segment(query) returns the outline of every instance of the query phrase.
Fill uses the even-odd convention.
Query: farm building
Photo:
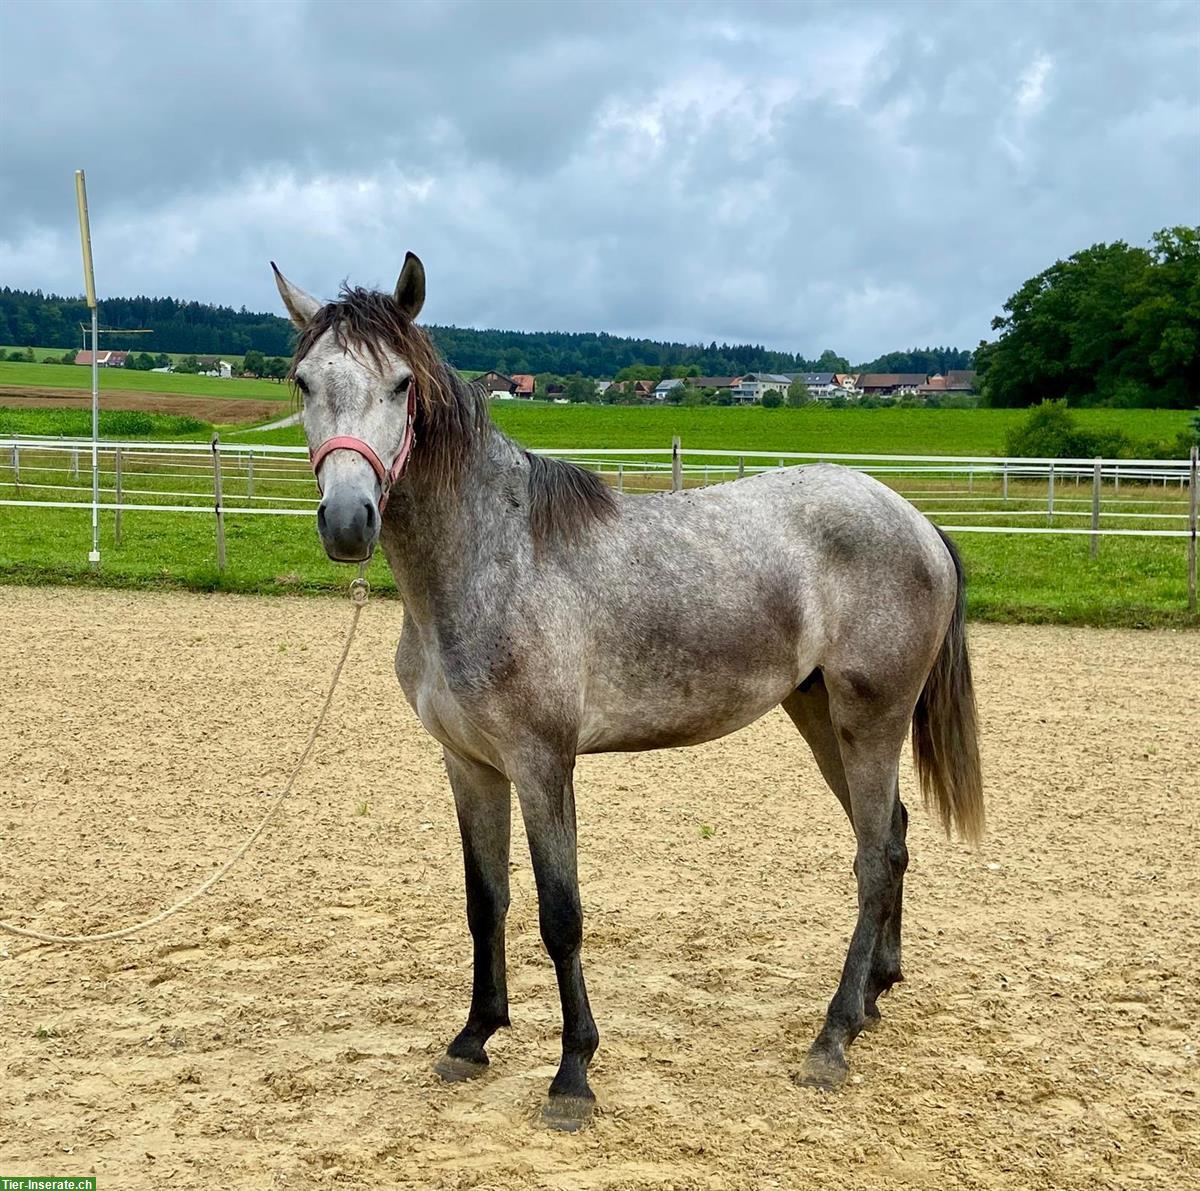
[[[918,393],[927,380],[927,375],[923,373],[864,373],[858,376],[856,388],[864,396],[895,396]]]
[[[490,370],[483,373],[477,378],[477,382],[485,388],[489,395],[496,395],[509,397],[514,395],[516,390],[516,383],[514,378],[495,370]]]
[[[128,351],[101,350],[96,353],[96,361],[97,367],[124,367],[128,357]],[[92,363],[92,352],[88,350],[81,350],[76,354],[74,363],[78,365],[85,365],[90,367]]]
[[[531,374],[513,374],[511,378],[515,387],[511,394],[516,398],[526,400],[532,400],[535,392],[535,377]]]

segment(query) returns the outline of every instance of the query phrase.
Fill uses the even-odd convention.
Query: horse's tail
[[[963,837],[977,843],[984,831],[985,817],[978,743],[976,704],[965,632],[965,579],[961,561],[953,542],[938,530],[953,560],[957,578],[957,598],[953,616],[936,660],[918,700],[913,716],[912,737],[914,759],[926,805],[934,804],[947,834],[955,824]]]

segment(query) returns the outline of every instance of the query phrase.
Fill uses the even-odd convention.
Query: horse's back
[[[606,529],[591,568],[583,567],[590,641],[581,750],[654,748],[711,739],[745,725],[779,703],[818,666],[857,665],[868,653],[882,658],[906,650],[923,655],[944,632],[953,604],[953,567],[934,529],[907,502],[870,478],[840,467],[820,466],[776,470],[727,485],[623,501],[620,517]]]

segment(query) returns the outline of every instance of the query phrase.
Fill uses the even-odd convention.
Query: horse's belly
[[[694,745],[725,736],[752,723],[781,702],[797,685],[799,678],[789,670],[751,680],[742,677],[725,685],[649,692],[604,691],[604,698],[590,698],[584,709],[577,748],[580,753],[650,750]]]

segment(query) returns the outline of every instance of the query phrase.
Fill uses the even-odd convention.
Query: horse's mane
[[[298,337],[290,376],[319,339],[328,332],[343,349],[362,348],[380,372],[385,368],[384,348],[407,360],[417,385],[417,404],[414,428],[416,440],[409,469],[442,490],[453,491],[475,451],[485,450],[490,434],[502,434],[491,421],[487,395],[482,386],[464,381],[441,357],[425,330],[410,319],[391,295],[343,285],[337,300],[321,307]],[[530,527],[535,540],[574,539],[590,524],[616,514],[616,502],[609,487],[593,473],[566,461],[527,452]]]

